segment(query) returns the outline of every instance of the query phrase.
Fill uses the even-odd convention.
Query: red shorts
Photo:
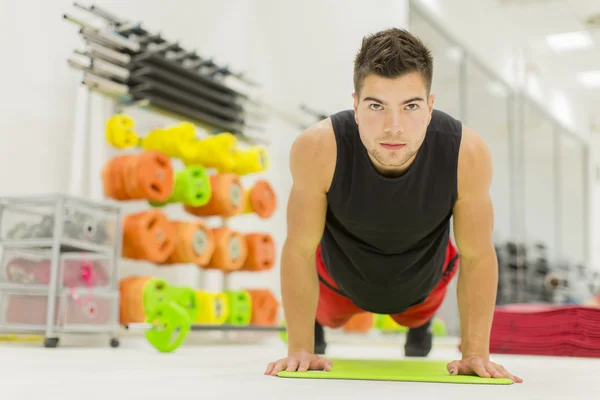
[[[446,255],[443,267],[444,273],[440,282],[423,302],[411,307],[399,314],[390,315],[399,325],[411,328],[420,327],[432,318],[441,305],[445,297],[449,283],[455,275],[459,265],[458,253],[450,240],[446,250]],[[320,281],[320,293],[318,303],[316,319],[321,325],[333,328],[341,327],[354,315],[365,311],[356,306],[350,299],[336,292]],[[316,252],[316,261],[317,271],[321,278],[334,288],[339,289],[328,273],[321,256],[321,247],[319,246]],[[452,268],[448,269],[451,264]]]

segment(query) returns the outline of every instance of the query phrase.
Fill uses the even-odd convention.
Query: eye
[[[371,110],[377,111],[382,109],[382,106],[379,104],[370,104],[369,106]]]
[[[406,106],[407,111],[408,110],[415,110],[419,108],[418,104],[413,103]]]

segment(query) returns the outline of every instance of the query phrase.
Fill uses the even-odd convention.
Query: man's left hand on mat
[[[482,357],[473,356],[450,362],[447,366],[447,368],[451,375],[476,375],[487,378],[507,378],[512,380],[516,383],[524,382],[522,378],[515,376],[508,372],[502,365],[489,361]]]

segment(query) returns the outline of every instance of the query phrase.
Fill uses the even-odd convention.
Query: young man
[[[391,315],[396,322],[410,328],[405,349],[406,356],[426,356],[431,348],[430,322],[446,294],[448,284],[458,269],[457,251],[450,241],[449,221],[453,217],[456,243],[461,256],[457,292],[461,322],[462,359],[447,364],[450,374],[477,374],[484,377],[506,377],[521,382],[501,366],[489,361],[489,340],[497,287],[497,260],[492,240],[493,210],[489,192],[492,176],[492,163],[489,149],[477,134],[447,114],[433,109],[435,96],[430,93],[433,70],[431,53],[421,41],[404,30],[390,29],[365,38],[355,60],[354,75],[354,109],[337,113],[303,132],[292,146],[290,160],[293,183],[287,209],[288,234],[282,252],[281,274],[282,294],[289,341],[288,357],[268,364],[265,374],[274,375],[283,370],[331,369],[331,362],[317,355],[325,352],[322,326],[340,327],[353,315],[364,311]]]

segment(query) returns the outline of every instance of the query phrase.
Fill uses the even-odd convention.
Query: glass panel
[[[585,163],[585,153],[583,145],[576,139],[563,134],[559,140],[560,174],[560,202],[560,239],[561,259],[572,265],[584,264],[585,260],[585,206],[585,177],[584,173]]]
[[[557,230],[555,189],[555,159],[554,155],[555,143],[555,126],[553,121],[546,117],[532,101],[526,101],[524,107],[523,148],[523,164],[525,205],[524,210],[524,217],[525,243],[528,254],[533,254],[540,244],[546,248],[546,253],[550,262],[556,260],[557,251],[556,234]]]
[[[511,160],[510,143],[510,111],[513,99],[507,87],[489,75],[475,63],[467,60],[467,87],[465,124],[476,131],[488,145],[492,154],[494,173],[491,189],[491,195],[494,207],[495,219],[494,241],[497,243],[509,240],[512,234],[511,219],[511,170],[510,166]]]

